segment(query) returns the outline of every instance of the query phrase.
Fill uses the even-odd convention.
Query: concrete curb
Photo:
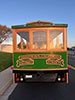
[[[4,85],[1,89],[0,87],[0,95],[1,95],[8,89],[6,88],[10,88],[8,87],[12,84],[12,80],[10,80],[5,84]]]
[[[13,81],[11,80],[13,80],[11,68],[10,67],[5,70],[1,72],[0,73],[0,95],[2,95],[12,83]]]
[[[3,93],[4,94],[0,96],[0,100],[8,100],[8,99],[10,95],[14,90],[17,85],[16,83],[14,84],[13,84]]]

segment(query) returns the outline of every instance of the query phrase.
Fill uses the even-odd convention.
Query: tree
[[[12,31],[11,30],[11,29],[6,26],[0,25],[0,44],[9,37]]]
[[[1,49],[1,43],[6,40],[6,39],[11,37],[11,33],[12,33],[11,29],[6,26],[0,25],[0,51]]]

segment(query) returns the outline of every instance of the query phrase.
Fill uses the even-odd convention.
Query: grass
[[[0,52],[0,72],[7,68],[13,64],[12,61],[12,53]]]

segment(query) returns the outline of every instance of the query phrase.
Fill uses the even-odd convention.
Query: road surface
[[[9,97],[8,100],[75,100],[75,70],[71,69],[69,71],[69,84],[63,83],[21,83],[17,85],[17,86]],[[73,65],[74,64],[75,66],[74,58],[71,59],[71,56],[69,59],[69,64]]]

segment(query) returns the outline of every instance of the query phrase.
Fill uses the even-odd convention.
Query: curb
[[[0,95],[2,95],[13,82],[12,72],[10,67],[5,70],[1,72],[0,73]]]
[[[5,84],[4,85],[1,89],[0,87],[0,95],[1,95],[8,89],[6,88],[10,88],[8,87],[12,84],[12,80],[10,80]]]

